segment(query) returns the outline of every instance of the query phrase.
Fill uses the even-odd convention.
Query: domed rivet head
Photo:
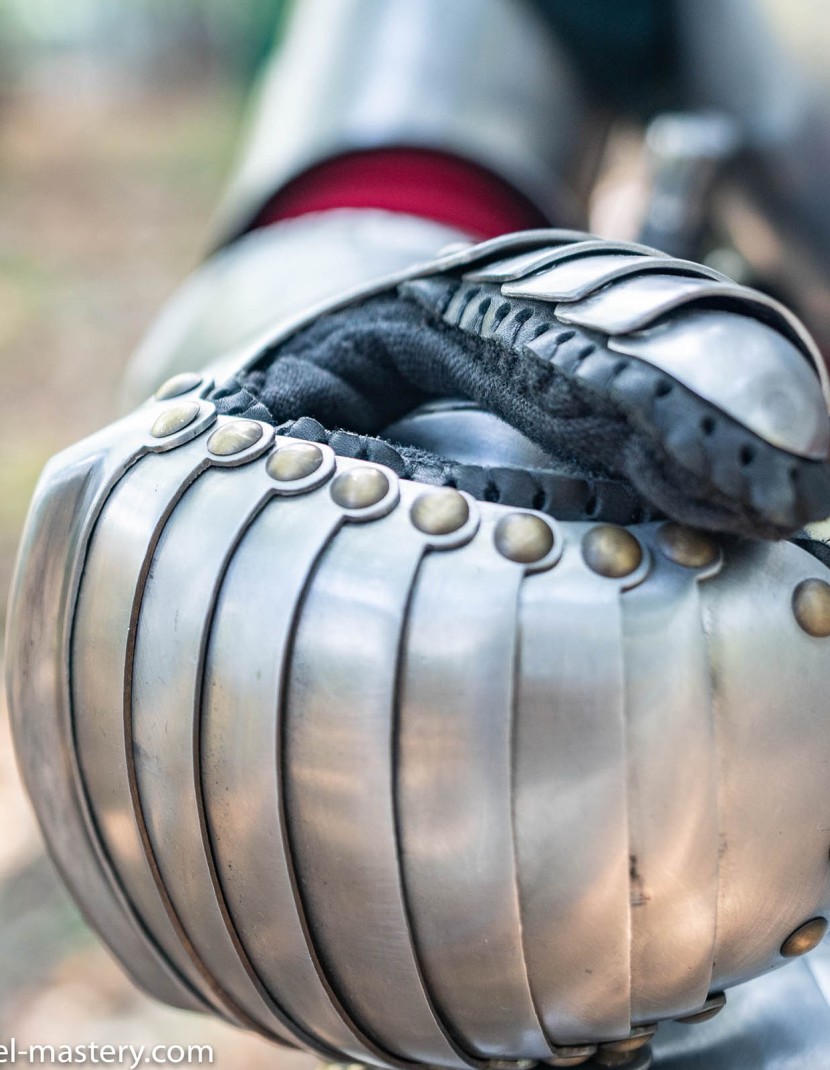
[[[185,401],[167,409],[158,416],[151,428],[151,435],[159,439],[168,437],[184,429],[195,420],[200,411],[200,405],[194,401]]]
[[[558,1046],[553,1049],[552,1057],[545,1060],[547,1065],[558,1068],[582,1066],[595,1055],[597,1049],[596,1045],[582,1045],[580,1046]]]
[[[423,533],[437,536],[450,534],[461,528],[469,520],[470,512],[467,500],[457,491],[450,488],[444,488],[424,493],[418,497],[412,507],[410,515],[413,525]]]
[[[279,448],[269,459],[265,468],[269,476],[281,482],[293,482],[307,478],[315,473],[323,463],[324,456],[322,450],[315,444],[299,442]]]
[[[726,996],[723,992],[710,995],[703,1007],[699,1012],[676,1020],[680,1023],[692,1025],[705,1022],[715,1017],[723,1009],[726,1004]]]
[[[623,578],[634,572],[643,561],[643,552],[638,540],[625,529],[615,525],[605,524],[596,526],[586,533],[582,542],[582,552],[584,560],[590,569],[600,575],[609,578]]]
[[[202,376],[196,373],[185,372],[174,376],[168,379],[155,393],[155,399],[159,401],[173,399],[194,389],[202,382]]]
[[[652,1039],[656,1032],[656,1025],[634,1029],[628,1038],[600,1045],[598,1053],[608,1056],[629,1056],[642,1048]]]
[[[331,486],[331,496],[335,503],[345,509],[351,510],[368,508],[380,502],[390,491],[388,477],[379,469],[370,467],[358,467],[337,475]]]
[[[642,1046],[638,1049],[625,1051],[615,1050],[614,1045],[601,1045],[597,1053],[594,1057],[595,1064],[599,1066],[629,1070],[648,1070],[652,1065],[652,1058],[651,1049]]]
[[[707,535],[693,528],[671,522],[663,525],[658,531],[657,542],[660,549],[667,558],[677,564],[687,568],[698,569],[712,565],[718,559],[718,548],[714,540]]]
[[[801,926],[790,935],[781,947],[781,955],[786,958],[793,958],[802,956],[815,949],[822,941],[827,932],[828,923],[825,918],[815,918]]]
[[[216,430],[210,437],[207,444],[208,451],[213,455],[223,457],[235,455],[256,444],[262,437],[264,432],[261,425],[253,421],[240,420],[225,425]]]
[[[509,560],[522,564],[533,564],[543,559],[554,547],[554,534],[549,525],[539,517],[528,514],[517,513],[502,517],[496,525],[494,537],[495,545],[499,553]]]
[[[810,636],[821,638],[830,636],[830,583],[817,579],[808,579],[798,584],[793,594],[792,605],[794,616],[800,628]]]

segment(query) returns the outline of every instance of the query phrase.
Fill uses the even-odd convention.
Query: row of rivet
[[[620,579],[633,573],[643,561],[643,550],[638,540],[625,528],[603,523],[589,530],[582,539],[582,554],[587,566],[599,575]],[[501,518],[495,529],[495,547],[505,558],[523,564],[534,564],[549,554],[555,542],[553,530],[541,517],[527,513],[512,513]],[[455,533],[469,521],[469,504],[462,494],[448,487],[425,492],[412,504],[412,523],[423,533],[437,536]],[[716,543],[705,534],[675,523],[666,523],[658,530],[657,543],[664,556],[685,568],[706,568],[715,562],[719,552]],[[332,481],[331,498],[343,508],[357,511],[380,503],[390,490],[389,478],[378,468],[366,466],[342,472]],[[800,582],[793,595],[793,613],[800,627],[812,637],[830,637],[830,584],[816,578]],[[282,446],[269,457],[265,470],[277,481],[289,483],[310,477],[323,465],[323,451],[312,443],[298,442]],[[264,434],[260,423],[240,419],[213,432],[208,441],[208,451],[216,456],[229,457],[253,446]],[[825,918],[814,918],[797,929],[782,945],[780,955],[789,958],[804,955],[819,945],[829,928]],[[168,437],[186,428],[199,415],[200,407],[197,401],[185,401],[162,412],[152,425],[151,434],[157,438]],[[160,401],[194,389],[202,380],[197,376],[182,375],[168,382],[156,395]],[[640,1032],[625,1041],[602,1047],[611,1056],[630,1054],[644,1044],[651,1034]],[[553,1065],[576,1065],[594,1056],[595,1048],[562,1049]],[[722,1008],[726,997],[717,993],[698,1013],[679,1020],[692,1024],[708,1020]]]
[[[597,574],[610,578],[625,578],[642,564],[643,551],[639,541],[623,527],[602,523],[590,530],[583,539],[582,551],[585,562]],[[528,513],[515,513],[500,519],[495,532],[496,547],[505,558],[526,565],[538,563],[552,551],[555,538],[552,529],[541,517]],[[437,536],[455,533],[469,521],[469,505],[464,496],[449,487],[421,494],[412,507],[412,522],[422,533]],[[390,492],[389,480],[380,469],[366,466],[341,473],[333,480],[331,491],[334,501],[344,509],[355,510],[368,508],[380,502]],[[677,563],[692,568],[706,567],[716,559],[718,550],[714,542],[703,534],[676,524],[665,524],[659,533],[658,542],[665,555]],[[278,482],[295,482],[313,475],[323,463],[323,452],[313,443],[298,442],[281,447],[267,461],[267,472]],[[254,420],[239,419],[214,431],[207,443],[209,454],[228,458],[257,444],[263,434],[262,426]],[[184,429],[196,419],[200,410],[198,401],[186,400],[163,411],[152,424],[151,433],[155,438],[168,437]],[[192,389],[202,380],[183,374],[171,380],[160,389],[156,397],[169,398]]]
[[[586,535],[582,553],[590,569],[608,578],[622,578],[634,572],[642,560],[642,550],[636,539],[627,531],[614,525],[600,525]],[[495,538],[498,550],[507,558],[523,564],[534,564],[551,551],[553,535],[545,522],[526,513],[503,519]],[[712,565],[719,555],[716,543],[705,534],[679,524],[667,523],[658,532],[658,545],[666,557],[684,567],[701,569]],[[413,524],[426,534],[446,535],[461,528],[469,516],[468,506],[462,495],[449,490],[420,499],[413,511]],[[805,633],[816,638],[830,637],[830,584],[820,579],[808,579],[799,584],[792,595],[792,609],[796,622]],[[381,471],[362,477],[353,472],[336,478],[332,493],[339,505],[351,509],[365,508],[380,501],[390,488]],[[288,482],[311,476],[323,462],[322,452],[311,444],[300,443],[279,450],[269,461],[269,474],[279,481]],[[251,447],[263,436],[262,426],[252,420],[239,420],[214,432],[207,445],[212,455],[228,457]],[[151,433],[154,438],[166,438],[181,431],[194,421],[201,410],[197,400],[184,400],[162,412],[152,425]],[[197,373],[180,373],[163,384],[155,394],[156,401],[170,400],[195,390],[203,380]]]
[[[643,551],[637,539],[623,527],[600,523],[584,536],[582,550],[587,565],[599,575],[620,579],[634,572],[642,563]],[[543,559],[553,549],[554,532],[542,518],[528,513],[514,513],[500,519],[495,531],[495,546],[504,557],[521,564],[533,564]],[[463,495],[447,487],[422,494],[412,507],[413,525],[426,534],[445,535],[457,531],[469,520],[469,506]],[[657,543],[664,556],[680,566],[698,569],[709,567],[717,560],[719,550],[714,540],[700,531],[669,521],[658,530]],[[368,466],[339,474],[332,483],[332,497],[341,507],[352,510],[371,507],[381,501],[390,490],[388,478],[379,470]],[[792,601],[793,614],[801,629],[813,637],[830,637],[830,585],[821,579],[805,579],[795,588]],[[279,448],[267,461],[267,471],[277,482],[295,482],[315,474],[325,459],[318,445],[299,441]],[[264,434],[261,424],[241,418],[216,430],[208,439],[207,450],[215,456],[230,457],[256,444]],[[150,433],[157,438],[168,437],[186,428],[199,415],[200,407],[197,401],[184,401],[163,411],[154,422]],[[155,397],[163,400],[194,389],[202,380],[196,374],[184,373],[166,382]]]
[[[598,1065],[612,1067],[624,1067],[630,1065],[641,1051],[656,1034],[657,1025],[635,1027],[629,1037],[619,1041],[577,1046],[557,1047],[552,1058],[545,1061],[550,1065],[556,1067],[574,1067],[583,1065],[593,1059]],[[726,995],[722,993],[714,993],[709,997],[701,1010],[691,1015],[676,1020],[683,1024],[698,1024],[708,1021],[716,1016],[726,1004]]]

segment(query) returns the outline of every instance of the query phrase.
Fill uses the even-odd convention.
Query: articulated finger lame
[[[541,507],[559,519],[607,519],[635,522],[661,515],[710,530],[778,540],[830,514],[828,378],[821,356],[806,329],[785,307],[760,292],[738,286],[707,268],[669,258],[643,246],[605,242],[571,232],[539,231],[484,243],[374,284],[295,319],[252,353],[250,363],[216,369],[231,380],[216,396],[220,412],[267,419],[280,426],[313,415],[326,426],[384,439],[393,445],[426,446],[443,462],[474,461],[460,423],[476,424],[481,466],[493,470],[494,417],[537,451],[513,467],[538,477],[536,494],[491,478],[490,500]],[[573,509],[573,488],[550,489],[552,474],[600,481],[586,501],[616,497],[616,509]],[[421,456],[418,465],[400,463],[400,473],[481,493],[482,472],[427,473]],[[436,439],[435,397],[460,399],[482,411],[482,420],[452,415]],[[420,421],[422,405],[428,404],[430,428]],[[629,495],[628,513],[619,511],[621,493]]]
[[[290,428],[218,409],[321,312],[275,332],[268,348],[229,368],[237,387],[216,390],[209,375],[178,376],[136,412],[51,461],[39,485],[22,544],[10,606],[7,664],[10,703],[20,764],[53,857],[88,918],[140,986],[168,1003],[208,1012],[329,1061],[400,1067],[648,1066],[652,1037],[666,1067],[685,1065],[696,1029],[732,1051],[780,998],[796,1000],[819,1037],[829,1014],[804,961],[771,973],[808,953],[820,971],[830,902],[830,739],[825,706],[830,678],[830,571],[801,545],[706,532],[666,515],[635,523],[566,518],[505,493],[501,499],[401,471],[408,446],[325,430],[298,411]],[[827,419],[822,372],[807,334],[781,307],[704,271],[648,251],[539,232],[456,252],[322,310],[330,317],[392,291],[455,334],[488,340],[484,360],[544,364],[577,388],[580,405],[596,404],[680,466],[709,465],[708,480],[744,478],[731,498],[786,526],[805,505],[797,487],[825,465]],[[525,441],[537,467],[559,458],[520,416],[501,458],[517,471]],[[702,421],[722,422],[757,451],[752,462],[720,458]],[[503,420],[519,406],[486,414],[475,400],[432,410],[435,444],[457,413]],[[719,1016],[727,989],[766,974]],[[786,495],[764,481],[779,465],[787,472]],[[677,392],[672,419],[658,409]]]

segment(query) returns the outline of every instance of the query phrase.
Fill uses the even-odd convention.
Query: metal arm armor
[[[327,446],[278,436],[265,423],[215,414],[209,377],[176,378],[136,412],[54,459],[41,479],[24,536],[10,605],[7,658],[10,705],[21,766],[53,857],[88,918],[140,985],[168,1003],[206,1011],[329,1059],[389,1066],[491,1067],[540,1060],[563,1066],[647,1042],[659,1021],[707,1015],[722,1006],[724,989],[774,969],[819,944],[830,908],[830,798],[827,794],[830,574],[795,544],[720,539],[668,522],[631,527],[562,521],[401,479],[381,465],[336,456]],[[557,307],[557,317],[610,330],[615,296],[625,286],[639,315],[615,324],[620,350],[658,364],[660,334],[640,334],[659,313],[723,284],[658,271]],[[545,251],[545,271],[526,284],[507,281],[503,241],[445,258],[439,265],[511,286],[559,287],[557,253]],[[802,359],[798,331],[757,322]],[[768,310],[770,303],[725,289],[729,299]]]

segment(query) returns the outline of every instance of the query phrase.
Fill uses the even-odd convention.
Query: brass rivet
[[[216,456],[232,456],[252,446],[262,438],[264,432],[262,426],[254,421],[240,420],[225,425],[216,430],[209,438],[207,446],[209,452]]]
[[[324,456],[322,450],[317,446],[310,443],[299,442],[282,447],[272,454],[267,463],[266,470],[269,476],[281,482],[294,482],[311,476],[319,469],[323,462]]]
[[[811,636],[821,638],[830,636],[830,584],[818,579],[808,579],[798,584],[793,594],[792,605],[794,616],[801,629]]]
[[[790,935],[781,947],[781,955],[786,958],[800,957],[815,949],[822,941],[827,932],[828,926],[827,920],[822,917],[817,917],[807,922]]]
[[[200,412],[200,406],[198,402],[192,401],[185,401],[167,409],[158,416],[151,428],[151,435],[156,438],[163,438],[168,437],[182,430],[194,421]]]
[[[597,1049],[596,1045],[582,1045],[578,1046],[558,1046],[553,1049],[553,1055],[544,1061],[550,1066],[560,1068],[581,1066],[592,1058],[596,1053]]]
[[[202,381],[202,376],[195,373],[188,372],[174,375],[161,385],[154,395],[156,400],[161,401],[175,398],[196,388]]]
[[[543,559],[554,547],[554,534],[549,525],[539,517],[528,514],[517,513],[506,516],[499,520],[495,530],[494,539],[497,550],[506,558],[519,564],[533,564]]]
[[[600,1052],[615,1055],[629,1055],[640,1050],[652,1039],[656,1032],[656,1026],[635,1028],[628,1038],[617,1041],[610,1042],[600,1045]]]
[[[582,551],[585,562],[597,574],[610,578],[622,578],[631,574],[638,568],[643,559],[643,552],[638,540],[625,529],[615,525],[605,524],[596,526],[586,533],[582,542]]]
[[[718,548],[714,540],[704,533],[687,526],[671,522],[663,525],[658,531],[657,542],[663,554],[670,560],[683,567],[697,569],[704,568],[714,563],[718,557]]]
[[[622,1040],[612,1040],[604,1044],[600,1044],[596,1059],[600,1066],[613,1067],[621,1067],[630,1065],[642,1051],[648,1042],[657,1032],[657,1025],[640,1025],[633,1028],[630,1035]]]
[[[701,1010],[693,1014],[677,1019],[680,1024],[699,1024],[707,1021],[713,1018],[722,1010],[726,1003],[726,995],[723,993],[716,993],[709,996],[709,997]]]
[[[412,507],[410,515],[414,526],[423,533],[437,536],[450,534],[462,528],[469,518],[470,512],[467,500],[456,490],[449,488],[443,488],[427,492],[418,497]]]
[[[368,508],[380,502],[389,492],[389,481],[385,474],[377,468],[369,467],[357,467],[338,475],[332,483],[331,491],[332,499],[342,508],[351,510]]]
[[[614,1050],[612,1045],[600,1045],[594,1059],[596,1065],[611,1068],[618,1068],[628,1070],[647,1070],[652,1064],[651,1049],[643,1046],[633,1050]]]

